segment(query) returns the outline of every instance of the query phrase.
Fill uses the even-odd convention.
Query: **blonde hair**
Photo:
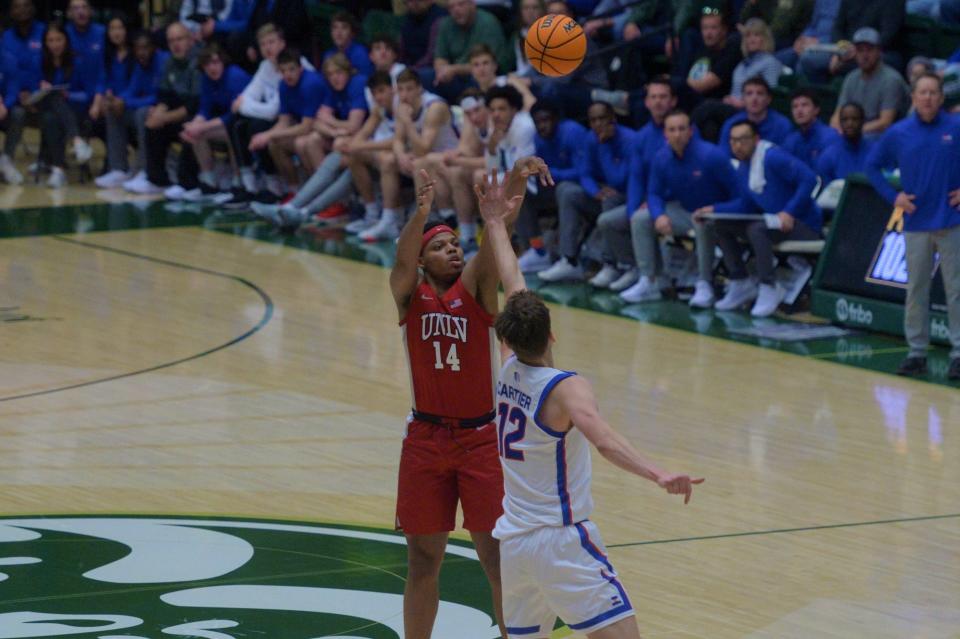
[[[324,60],[322,66],[322,71],[325,75],[335,70],[343,71],[349,75],[353,75],[355,70],[348,58],[342,53],[336,53]]]
[[[256,32],[256,38],[257,42],[269,35],[275,34],[282,39],[283,37],[283,33],[281,29],[272,23],[264,23]]]
[[[749,54],[747,50],[746,37],[749,34],[760,34],[763,38],[763,44],[761,51],[772,53],[775,48],[774,38],[771,29],[762,18],[755,17],[748,20],[744,25],[742,31],[741,54],[746,58]]]

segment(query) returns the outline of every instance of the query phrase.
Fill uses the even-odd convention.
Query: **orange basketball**
[[[556,77],[567,75],[576,70],[586,55],[587,39],[580,25],[572,18],[562,15],[550,14],[539,19],[529,28],[525,42],[525,52],[528,60],[535,69],[544,75]]]

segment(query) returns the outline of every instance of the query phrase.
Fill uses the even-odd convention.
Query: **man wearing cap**
[[[852,72],[845,78],[838,101],[838,106],[854,101],[864,108],[866,121],[863,128],[863,135],[869,139],[881,134],[907,112],[909,89],[901,75],[894,69],[882,61],[882,52],[879,33],[871,27],[863,27],[854,34],[853,42],[856,48],[856,60],[858,68]],[[831,118],[831,126],[840,131],[839,107]]]
[[[390,288],[397,307],[409,367],[412,390],[412,410],[407,420],[400,459],[395,527],[407,536],[408,568],[404,591],[404,633],[409,638],[429,638],[438,608],[439,575],[449,532],[455,528],[458,502],[464,513],[463,527],[469,531],[493,594],[495,613],[503,634],[498,541],[491,535],[496,521],[502,512],[503,480],[499,461],[492,376],[495,372],[493,322],[498,309],[499,276],[490,242],[484,242],[477,256],[466,265],[455,231],[443,224],[425,224],[432,205],[435,182],[425,170],[418,175],[417,208],[399,235],[396,262],[390,274]],[[543,187],[553,183],[546,165],[536,157],[519,158],[502,188],[511,222],[517,215],[530,177],[538,176]]]

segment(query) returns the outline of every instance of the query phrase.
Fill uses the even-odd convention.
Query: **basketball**
[[[587,39],[580,25],[568,16],[550,14],[539,19],[529,28],[525,42],[525,51],[528,61],[536,70],[545,75],[555,77],[563,76],[572,73],[582,62],[586,53]]]

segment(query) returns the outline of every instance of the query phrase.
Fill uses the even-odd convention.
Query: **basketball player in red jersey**
[[[491,248],[484,243],[475,257],[466,265],[455,231],[441,223],[424,227],[433,201],[434,181],[422,170],[417,195],[417,209],[403,229],[398,240],[396,261],[390,275],[390,286],[397,306],[411,374],[413,406],[401,452],[396,520],[396,527],[405,533],[408,547],[408,573],[404,594],[404,629],[406,639],[430,639],[439,603],[439,574],[449,532],[454,529],[458,500],[464,512],[463,526],[469,531],[482,566],[491,586],[497,619],[504,637],[499,572],[499,546],[491,533],[502,510],[503,484],[494,424],[494,383],[497,370],[493,357],[496,341],[492,326],[498,307],[498,275]],[[511,196],[524,196],[528,178],[537,175],[544,186],[554,184],[546,166],[538,157],[519,158],[509,176],[507,190]]]

